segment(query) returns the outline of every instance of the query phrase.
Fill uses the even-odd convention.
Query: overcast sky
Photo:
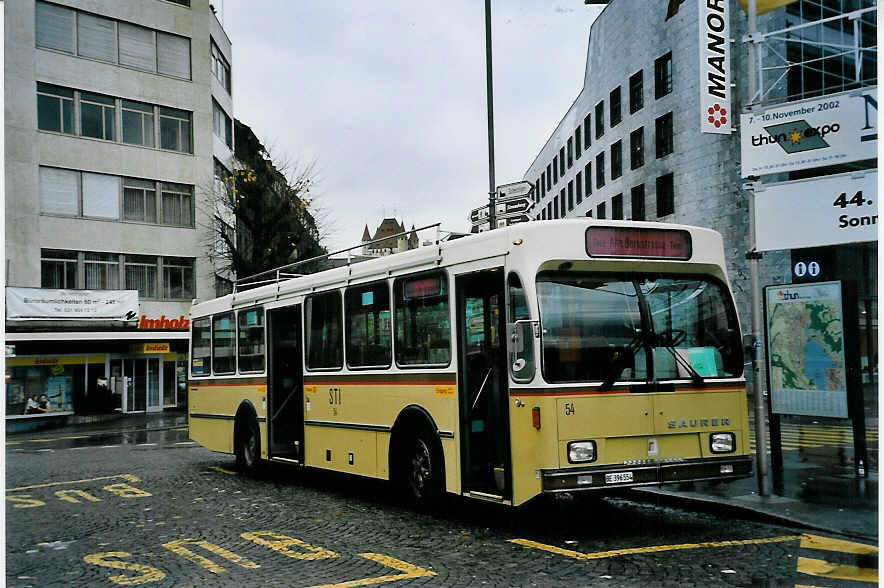
[[[468,210],[487,202],[488,170],[484,28],[484,3],[480,0],[382,0],[376,1],[214,0],[221,20],[233,44],[233,91],[235,116],[253,129],[277,160],[316,164],[316,203],[323,211],[327,245],[331,251],[359,243],[365,223],[372,232],[385,216],[394,216],[410,227],[441,222],[444,230],[469,231]],[[494,0],[492,4],[496,184],[519,180],[581,89],[590,24],[602,8],[584,5],[583,0]]]

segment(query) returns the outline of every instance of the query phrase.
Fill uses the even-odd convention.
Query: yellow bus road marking
[[[105,552],[86,555],[83,560],[91,564],[104,567],[139,572],[138,576],[117,575],[108,577],[111,582],[122,585],[136,585],[154,582],[164,579],[165,575],[162,571],[152,566],[130,562],[126,562],[107,558],[126,558],[131,557],[131,553],[127,552]]]
[[[117,475],[107,476],[85,479],[66,481],[53,482],[12,488],[7,488],[6,492],[12,492],[63,485],[77,484],[95,481],[108,480],[120,478],[129,482],[138,482],[141,480],[137,476],[130,474],[119,474]]]
[[[216,466],[210,466],[210,468],[209,469],[230,475],[238,475],[238,472],[223,468],[224,467]]]
[[[801,536],[782,536],[758,539],[707,542],[688,544],[667,545],[632,548],[585,554],[539,543],[523,539],[514,539],[510,542],[533,548],[539,549],[578,559],[599,559],[643,553],[650,553],[690,549],[727,547],[771,543],[794,541],[801,539]]]
[[[878,573],[877,569],[867,568],[861,568],[856,566],[835,564],[822,560],[800,557],[799,556],[797,564],[797,570],[799,573],[833,579],[850,580],[863,582],[878,583]]]
[[[204,540],[188,539],[181,539],[164,543],[163,547],[187,559],[213,573],[218,574],[227,572],[225,568],[211,560],[183,546],[190,545],[198,546],[206,550],[247,569],[255,569],[261,566],[220,546],[208,542]]]
[[[370,553],[363,553],[359,556],[404,573],[350,581],[341,583],[321,585],[310,587],[313,588],[347,588],[377,584],[420,577],[434,576],[436,573],[394,558],[380,554]]]
[[[878,553],[878,548],[874,546],[855,542],[826,537],[804,534],[801,539],[800,547],[813,549],[842,552],[846,553],[874,555]]]

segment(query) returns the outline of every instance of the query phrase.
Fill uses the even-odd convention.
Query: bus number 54
[[[575,408],[574,403],[567,402],[564,406],[564,411],[566,416],[568,416],[572,415],[576,413],[576,409]]]

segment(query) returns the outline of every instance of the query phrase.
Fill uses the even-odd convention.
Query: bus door
[[[504,278],[503,267],[456,277],[459,365],[461,458],[462,462],[462,486],[464,492],[478,492],[504,498],[511,497],[507,376],[506,363]]]
[[[303,461],[304,429],[303,403],[301,306],[297,305],[269,311],[268,321],[270,345],[268,367],[268,406],[269,448],[271,457],[285,458]]]

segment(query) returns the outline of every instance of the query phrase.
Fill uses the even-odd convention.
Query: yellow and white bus
[[[708,229],[657,223],[601,221],[589,218],[525,223],[311,274],[274,281],[192,306],[189,417],[190,437],[211,450],[235,454],[238,465],[248,471],[269,460],[393,481],[414,502],[431,504],[445,492],[517,506],[540,494],[747,477],[752,473],[741,331],[727,279],[721,235]]]

